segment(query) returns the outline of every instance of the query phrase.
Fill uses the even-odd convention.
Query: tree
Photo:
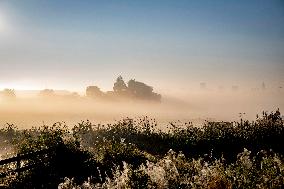
[[[262,90],[266,90],[266,86],[264,82],[262,82]]]
[[[56,94],[55,93],[53,89],[43,89],[45,90],[41,90],[39,93],[39,96],[44,97],[52,97]]]
[[[150,100],[160,101],[161,99],[161,95],[153,92],[153,87],[147,85],[147,84],[137,81],[136,81],[133,79],[131,79],[128,83],[128,90],[130,94],[134,97],[141,99]]]
[[[113,91],[116,93],[121,93],[127,91],[127,87],[122,77],[123,76],[119,76],[116,80],[115,84],[114,82]]]
[[[86,96],[92,98],[98,97],[102,97],[104,94],[100,89],[99,87],[95,86],[88,86],[86,89]]]
[[[16,97],[15,90],[13,89],[5,89],[1,92],[1,96],[2,96],[7,99],[15,99]]]

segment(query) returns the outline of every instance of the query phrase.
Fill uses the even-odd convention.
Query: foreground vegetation
[[[284,149],[284,127],[281,113],[277,111],[269,114],[265,113],[252,122],[242,120],[238,122],[208,122],[202,127],[195,127],[190,123],[185,123],[182,128],[173,123],[169,124],[167,131],[158,130],[156,121],[146,117],[139,120],[125,119],[114,124],[104,125],[93,125],[88,121],[80,123],[70,129],[62,123],[57,123],[50,127],[45,126],[28,130],[18,130],[12,124],[0,130],[0,138],[2,144],[14,146],[19,154],[23,154],[45,149],[51,149],[51,153],[43,159],[39,158],[33,161],[42,162],[34,168],[17,175],[12,175],[0,181],[12,188],[137,188],[280,188],[284,187],[284,163],[283,159]]]

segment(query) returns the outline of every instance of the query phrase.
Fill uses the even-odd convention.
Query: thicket
[[[186,123],[181,127],[173,123],[169,124],[167,132],[157,129],[157,122],[153,119],[146,117],[137,120],[125,119],[114,124],[100,125],[93,125],[88,121],[82,122],[70,129],[62,123],[57,123],[50,127],[46,126],[24,130],[19,130],[11,126],[0,130],[0,139],[16,146],[17,153],[22,154],[29,153],[45,149],[50,149],[49,155],[32,160],[42,162],[34,168],[17,175],[12,175],[2,180],[11,188],[139,188],[282,188],[284,184],[284,166],[282,157],[284,153],[284,128],[282,116],[278,110],[269,114],[265,112],[253,122],[242,120],[238,122],[207,122],[201,127],[195,127],[190,123]]]

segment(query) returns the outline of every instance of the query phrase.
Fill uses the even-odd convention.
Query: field
[[[253,121],[241,120],[237,122],[207,122],[201,127],[195,127],[191,122],[180,125],[169,123],[166,130],[160,130],[155,119],[144,117],[140,119],[124,119],[113,124],[100,124],[94,125],[89,121],[84,121],[71,128],[61,123],[57,123],[52,126],[45,126],[29,129],[18,129],[14,125],[10,125],[0,130],[1,150],[3,159],[16,154],[26,154],[45,149],[52,150],[46,157],[37,157],[31,161],[41,162],[31,169],[18,174],[11,174],[0,181],[9,188],[138,188],[284,188],[284,150],[283,146],[284,134],[283,117],[279,110],[270,113],[264,112]],[[11,169],[14,165],[0,167],[2,171]],[[2,154],[7,152],[12,152],[12,154]]]
[[[17,98],[12,100],[8,101],[0,97],[0,127],[2,127],[7,123],[14,124],[20,129],[28,129],[34,126],[51,125],[56,122],[65,122],[70,128],[82,120],[89,120],[95,124],[101,123],[102,124],[113,123],[126,117],[130,117],[136,119],[144,116],[148,116],[156,119],[159,128],[164,129],[169,122],[180,120],[182,122],[193,122],[194,126],[199,125],[205,120],[218,121],[239,121],[241,112],[243,119],[254,120],[257,113],[261,113],[262,110],[272,111],[277,108],[284,109],[284,103],[282,99],[284,91],[240,91],[236,92],[228,91],[193,91],[185,95],[181,95],[173,94],[168,96],[164,95],[161,103],[156,103],[147,101],[131,100],[105,100],[97,98],[93,99],[86,98],[84,95],[74,98],[64,96],[60,96],[56,98],[40,98],[37,94],[39,91],[32,94],[16,92]]]
[[[120,1],[80,0],[0,0],[0,189],[240,189],[284,189],[284,25],[284,0],[220,1],[202,0],[126,0]]]

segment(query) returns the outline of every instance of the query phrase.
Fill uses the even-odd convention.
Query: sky
[[[77,91],[84,91],[87,85],[97,85],[103,90],[112,90],[113,83],[117,76],[121,75],[127,80],[134,78],[153,86],[156,90],[165,93],[172,91],[189,91],[201,82],[205,82],[213,87],[222,86],[228,87],[235,85],[250,87],[258,87],[263,82],[272,87],[284,86],[284,0],[218,0],[214,1],[210,0],[145,0],[141,1],[135,0],[108,1],[86,0],[0,0],[0,88],[31,89],[41,89],[45,88],[62,89]]]

